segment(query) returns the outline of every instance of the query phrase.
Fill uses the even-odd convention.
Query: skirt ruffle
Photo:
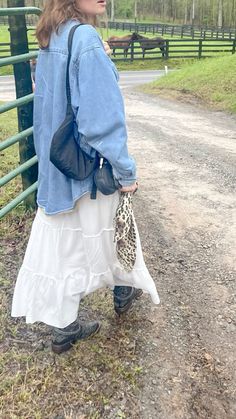
[[[138,230],[135,222],[137,238],[137,256],[134,268],[131,272],[126,272],[120,264],[116,255],[114,240],[114,229],[113,220],[119,200],[119,193],[107,196],[98,193],[97,200],[91,200],[89,194],[86,194],[77,201],[73,210],[53,215],[46,215],[43,209],[38,207],[32,227],[23,262],[18,273],[13,296],[11,317],[26,316],[26,323],[32,323],[39,321],[55,327],[64,328],[77,318],[80,301],[83,297],[96,290],[103,287],[109,287],[113,289],[115,285],[125,285],[143,289],[144,292],[149,293],[154,304],[159,304],[159,297],[153,280],[148,271],[143,258]]]

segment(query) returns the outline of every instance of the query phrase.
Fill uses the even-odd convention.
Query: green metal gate
[[[17,107],[18,121],[18,133],[0,142],[0,152],[10,147],[14,144],[19,143],[20,165],[5,175],[0,180],[0,189],[20,174],[22,179],[23,192],[22,192],[0,209],[0,219],[23,201],[27,208],[36,208],[35,196],[37,188],[37,155],[36,157],[33,141],[33,99],[31,73],[29,60],[37,57],[37,52],[29,52],[28,45],[27,31],[25,15],[30,14],[41,15],[41,10],[35,7],[13,7],[11,8],[4,8],[0,9],[0,16],[8,16],[11,41],[11,56],[6,58],[0,58],[0,67],[8,65],[13,65],[17,99],[7,103],[0,105],[0,114],[1,114]],[[12,2],[9,0],[8,4]]]

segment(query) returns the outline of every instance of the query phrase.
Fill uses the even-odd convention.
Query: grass
[[[4,25],[1,25],[0,28],[0,43],[6,43],[10,42],[10,35],[8,30],[8,26]],[[13,67],[10,65],[8,65],[0,68],[0,76],[9,75],[13,74]],[[35,31],[28,31],[28,42],[36,42],[36,38],[33,36],[33,32]],[[10,55],[10,53],[8,52],[0,52],[0,57]],[[0,48],[5,50],[9,48],[5,46]],[[32,47],[36,47],[38,46],[34,46]]]
[[[140,47],[136,43],[135,52],[140,53],[137,56],[138,60],[132,63],[128,61],[126,62],[118,61],[117,63],[115,60],[118,70],[160,69],[164,68],[164,61],[161,57],[161,52],[156,60],[143,60]],[[178,49],[184,51],[191,49],[194,51],[190,53],[185,52],[185,54],[190,55],[197,55],[198,47],[195,40],[188,40],[185,46],[178,47],[172,44],[170,47],[170,55],[183,55],[184,52],[178,53]],[[104,40],[106,40],[111,36],[123,36],[130,33],[126,31],[111,29],[106,29],[102,28],[98,30],[98,31]],[[186,60],[185,58],[178,58],[174,59],[168,59],[168,66],[171,68],[178,68],[185,64]],[[7,26],[0,26],[0,42],[9,42],[9,31],[7,30]],[[0,69],[0,75],[6,75],[13,74],[12,66],[7,66]],[[29,42],[36,42],[36,39],[33,34],[34,32],[33,30],[28,32],[28,38]],[[219,41],[215,41],[211,43],[204,41],[204,45],[207,47],[210,46],[210,49],[219,43]],[[179,40],[179,37],[172,37],[169,35],[165,35],[164,38],[166,39]],[[153,53],[149,51],[148,55],[151,57],[157,57],[156,52],[157,50]],[[153,38],[156,34],[154,36],[148,32],[145,36],[149,38]],[[207,53],[211,55],[220,54],[214,52]],[[123,53],[120,49],[116,51],[121,53],[123,58]],[[225,47],[225,50],[228,50],[232,47]],[[191,58],[188,58],[190,61],[191,63]],[[2,52],[0,55],[4,55]]]
[[[161,60],[153,60],[149,61],[141,60],[136,60],[133,62],[115,62],[116,66],[119,71],[128,71],[149,70],[164,70],[166,65],[170,69],[180,69],[184,65],[189,62],[193,63],[197,60],[191,59],[169,59],[168,61],[164,59],[159,59]]]
[[[0,321],[2,334],[0,360],[0,375],[1,379],[0,402],[0,414],[2,418],[31,417],[43,419],[55,417],[69,418],[73,417],[90,418],[104,418],[108,410],[114,410],[113,418],[124,417],[138,417],[135,402],[142,367],[139,363],[135,343],[135,335],[139,321],[138,317],[132,316],[125,322],[116,321],[112,310],[112,303],[111,296],[103,292],[97,293],[86,300],[81,307],[82,311],[88,308],[93,311],[93,316],[103,318],[103,330],[91,340],[86,341],[76,344],[73,350],[60,356],[55,356],[51,351],[48,344],[50,337],[49,329],[44,325],[25,325],[21,319],[10,318],[10,311],[12,287],[15,277],[5,273],[1,285],[1,314]],[[14,255],[19,258],[19,251],[23,247],[18,243],[19,237],[19,230],[13,235],[18,248]],[[21,225],[21,241],[23,231],[24,245],[27,236]],[[129,408],[135,413],[130,416]],[[12,232],[7,237],[12,240]],[[29,228],[29,223],[23,224]]]
[[[161,94],[169,97],[169,96],[184,100],[189,97],[199,99],[203,102],[217,109],[236,113],[236,58],[235,54],[230,56],[226,56],[201,60],[190,65],[185,65],[180,71],[169,74],[165,77],[140,87],[140,89],[148,93],[157,94]]]
[[[13,135],[18,132],[17,117],[17,113],[16,108],[12,110],[7,112],[0,115],[0,142]],[[18,165],[19,161],[19,148],[17,143],[7,149],[0,152],[1,165],[0,166],[0,178],[12,170]],[[3,187],[0,196],[0,207],[4,206],[8,202],[22,191],[21,184],[20,175],[13,179],[13,180]]]
[[[123,320],[115,317],[113,309],[112,294],[105,289],[90,295],[80,305],[80,315],[84,318],[99,318],[102,322],[103,326],[99,334],[87,341],[77,343],[72,350],[59,356],[52,353],[50,348],[51,332],[49,327],[41,323],[26,324],[23,318],[12,318],[10,314],[13,289],[18,271],[22,261],[28,238],[34,214],[26,213],[22,216],[12,213],[5,218],[0,230],[3,234],[1,239],[0,294],[0,417],[4,419],[26,418],[49,419],[58,417],[65,419],[70,418],[97,419],[106,417],[119,418],[135,418],[139,417],[137,400],[143,369],[140,359],[140,349],[136,347],[136,339],[141,345],[143,337],[140,332],[140,324],[145,324],[145,328],[150,327],[148,323],[137,309]]]
[[[112,293],[105,289],[88,296],[81,304],[80,314],[83,318],[98,319],[102,321],[102,331],[92,339],[76,344],[72,350],[60,356],[56,356],[50,350],[51,328],[41,323],[25,324],[24,318],[12,318],[10,314],[13,290],[18,271],[22,262],[35,212],[25,211],[22,204],[1,220],[0,229],[0,379],[0,417],[4,419],[26,418],[49,419],[57,417],[64,418],[98,419],[106,417],[119,418],[139,418],[138,395],[143,370],[140,346],[144,339],[140,330],[141,323],[148,330],[149,323],[138,309],[123,320],[115,317],[113,309]],[[16,110],[1,115],[0,124],[0,140],[17,132]],[[18,146],[16,145],[1,153],[1,176],[18,164]],[[20,176],[10,182],[1,197],[1,204],[12,198],[21,188]],[[136,345],[137,338],[139,342],[138,349]]]

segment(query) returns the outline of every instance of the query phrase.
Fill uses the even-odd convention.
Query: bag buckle
[[[102,156],[100,159],[99,168],[101,169],[103,165],[104,159]]]

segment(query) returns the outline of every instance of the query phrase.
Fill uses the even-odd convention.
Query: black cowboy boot
[[[51,346],[53,352],[59,354],[70,349],[77,341],[85,339],[93,335],[98,332],[101,326],[100,322],[93,321],[95,322],[91,322],[83,323],[77,319],[72,323],[64,328],[59,328],[53,327],[53,338]]]
[[[139,298],[143,293],[144,292],[140,289],[134,288],[135,287],[121,286],[115,286],[113,291],[114,297],[113,302],[114,300],[114,308],[117,314],[119,315],[124,313],[128,311],[130,307],[131,307],[134,300]]]

